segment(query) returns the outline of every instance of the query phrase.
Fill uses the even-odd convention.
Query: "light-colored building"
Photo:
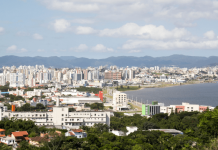
[[[122,131],[114,130],[113,130],[110,132],[117,136],[127,136],[132,133],[138,130],[139,129],[135,126],[128,126],[126,127],[127,131],[126,133]]]
[[[25,74],[21,73],[10,73],[10,87],[24,87],[25,83]]]
[[[4,119],[2,118],[7,118],[11,119],[13,117],[19,119],[27,119],[34,121],[36,125],[43,126],[49,125],[58,126],[64,126],[71,129],[77,129],[81,126],[85,125],[86,126],[92,126],[99,123],[106,124],[110,127],[110,112],[100,111],[87,111],[73,112],[69,112],[69,107],[63,107],[59,106],[59,101],[56,102],[56,107],[53,107],[53,112],[32,112],[34,111],[28,112],[24,112],[6,111],[2,111],[2,109],[0,109],[0,120]]]
[[[34,89],[34,91],[27,91],[26,93],[27,97],[38,96],[42,96],[42,90],[40,89]]]
[[[81,129],[73,129],[65,133],[65,136],[77,137],[78,138],[83,138],[87,137],[87,134]]]
[[[102,103],[101,99],[97,96],[88,96],[90,97],[82,96],[77,96],[73,97],[61,97],[60,100],[62,104],[77,104],[92,103]],[[55,96],[53,99],[56,100]]]
[[[127,106],[127,94],[126,93],[122,93],[119,91],[117,91],[113,93],[113,105],[122,106]]]
[[[129,134],[134,132],[138,130],[138,127],[134,126],[128,126],[125,128],[129,131],[125,134],[128,135],[129,135]]]
[[[172,134],[174,136],[179,135],[177,134],[182,134],[183,136],[183,132],[180,131],[175,129],[149,129],[149,131],[162,131],[163,132]]]
[[[160,105],[158,105],[158,102],[154,101],[153,100],[152,104],[142,104],[142,115],[150,116],[151,115],[159,114],[160,112]]]
[[[16,145],[18,143],[15,142],[15,138],[14,137],[4,136],[5,137],[0,137],[0,139],[1,143],[2,143],[12,146],[12,145]]]
[[[214,108],[215,107],[207,106],[201,106],[198,104],[191,104],[186,102],[182,102],[182,105],[175,105],[165,106],[161,106],[160,111],[160,113],[168,113],[169,115],[173,112],[174,114],[177,110],[177,113],[185,111],[190,112],[192,112],[197,111],[202,112],[207,110],[208,107],[209,110],[213,110]]]

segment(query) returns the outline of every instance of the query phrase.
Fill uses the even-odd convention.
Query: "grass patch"
[[[130,104],[131,109],[136,109],[136,107],[138,111],[141,111],[142,108],[139,106],[135,105],[132,103],[127,103]]]
[[[138,90],[142,87],[138,86],[121,86],[114,88],[117,89],[119,91],[127,91],[134,90]]]

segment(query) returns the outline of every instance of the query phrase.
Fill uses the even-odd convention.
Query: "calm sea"
[[[218,106],[218,83],[201,83],[203,84],[199,84],[185,85],[172,87],[160,88],[146,88],[141,90],[135,91],[131,91],[125,92],[130,99],[133,97],[134,100],[142,101],[142,102],[151,104],[152,101],[157,101],[160,103],[164,103],[166,107],[167,106],[169,105],[180,104],[180,106],[182,102],[187,102],[191,104],[196,104],[214,106],[212,107]]]

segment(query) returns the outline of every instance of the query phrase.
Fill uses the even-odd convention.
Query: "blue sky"
[[[218,56],[218,0],[212,0],[145,0],[112,0],[108,1],[102,0],[13,0],[9,1],[1,1],[0,10],[0,44],[1,56],[9,55],[26,56],[71,56],[93,58],[106,58],[112,56],[151,56],[156,57],[176,54],[180,54],[196,56]]]

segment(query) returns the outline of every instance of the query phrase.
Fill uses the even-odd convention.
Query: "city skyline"
[[[24,56],[66,56],[68,55],[78,57],[95,58],[99,59],[103,58],[107,58],[111,56],[150,56],[154,57],[167,56],[175,54],[180,54],[192,56],[217,56],[218,41],[217,34],[217,15],[218,1],[211,0],[206,2],[202,0],[198,1],[194,0],[178,1],[164,0],[160,1],[158,0],[145,2],[141,0],[118,0],[109,2],[96,0],[87,1],[69,0],[36,0],[32,1],[28,0],[17,0],[12,3],[8,1],[4,1],[0,7],[2,11],[0,15],[0,40],[2,41],[0,45],[1,52],[1,56],[9,55]]]

